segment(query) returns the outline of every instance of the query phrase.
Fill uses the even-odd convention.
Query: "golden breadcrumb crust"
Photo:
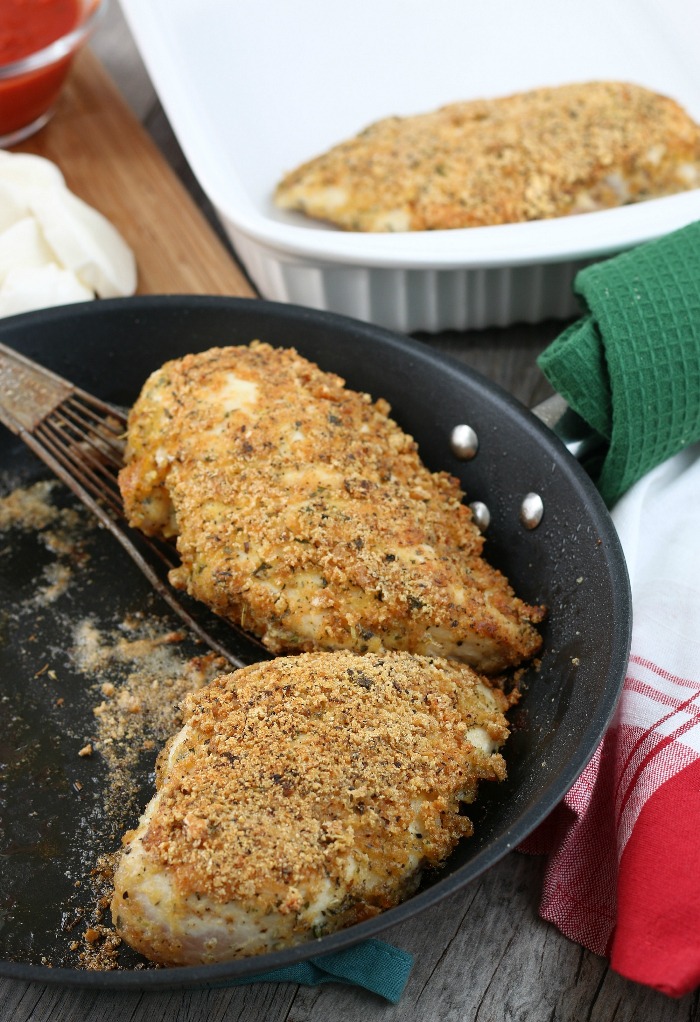
[[[441,864],[460,838],[473,832],[468,818],[460,813],[460,801],[473,802],[480,779],[502,780],[506,772],[501,754],[480,747],[474,728],[485,732],[495,750],[507,739],[507,697],[462,664],[398,653],[357,655],[341,652],[304,654],[256,664],[220,678],[186,699],[184,730],[174,751],[166,747],[160,758],[158,806],[140,840],[155,869],[167,872],[179,896],[204,896],[220,904],[239,902],[258,917],[273,912],[303,916],[304,903],[315,900],[321,890],[343,888],[342,904],[323,925],[331,930],[392,906],[412,889],[422,866]],[[118,889],[115,911],[124,913],[135,901],[133,887],[126,906]],[[126,853],[135,834],[125,836]]]
[[[600,81],[543,88],[494,99],[453,103],[431,113],[383,119],[286,175],[276,188],[275,201],[283,208],[298,210],[353,231],[411,231],[459,228],[530,221],[619,206],[700,186],[700,129],[676,101],[631,83]]]
[[[294,351],[256,342],[248,346],[217,348],[169,362],[147,382],[129,417],[127,464],[119,479],[130,522],[149,534],[176,535],[182,566],[170,575],[173,583],[209,605],[215,612],[259,636],[273,652],[347,648],[361,652],[395,648],[430,655],[456,656],[487,673],[497,673],[536,654],[542,639],[533,624],[542,619],[542,608],[529,606],[515,596],[506,579],[482,558],[483,538],[475,526],[456,479],[443,472],[432,473],[421,463],[416,444],[390,417],[388,403],[348,389],[337,375],[323,371]]]

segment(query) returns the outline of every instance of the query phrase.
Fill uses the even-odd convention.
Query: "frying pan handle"
[[[593,463],[599,461],[605,446],[605,439],[590,427],[568,404],[561,395],[555,394],[532,408],[532,412],[559,437],[571,454],[585,467],[590,471]]]

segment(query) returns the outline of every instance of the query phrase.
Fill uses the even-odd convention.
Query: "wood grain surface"
[[[45,129],[16,149],[41,155],[55,162],[63,171],[70,189],[107,217],[118,228],[137,256],[139,293],[201,293],[248,297],[255,291],[156,146],[126,104],[109,75],[89,49],[80,53],[54,116]]]
[[[623,979],[610,970],[605,960],[575,945],[537,916],[543,871],[543,861],[513,852],[460,893],[384,934],[385,938],[415,954],[415,966],[401,1004],[392,1007],[364,991],[333,984],[316,988],[276,983],[207,990],[178,990],[153,994],[68,989],[46,984],[0,980],[0,1020],[11,1022],[152,1022],[157,1019],[190,1022],[516,1022],[700,1022],[700,998],[697,993],[676,1001]],[[182,291],[250,295],[251,287],[234,262],[207,203],[193,180],[141,64],[116,4],[95,44],[138,115],[131,113],[93,56],[84,53],[62,107],[50,126],[23,147],[57,160],[73,189],[116,223],[138,255],[141,291],[167,292]],[[420,337],[427,344],[448,353],[490,377],[529,406],[551,393],[535,362],[536,356],[562,328],[562,323]]]

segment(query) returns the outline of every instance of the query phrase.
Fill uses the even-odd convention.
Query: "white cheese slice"
[[[136,287],[136,264],[133,252],[109,220],[70,191],[59,168],[49,160],[29,154],[0,151],[0,315],[98,297],[119,297],[132,294]],[[26,273],[18,271],[46,269],[46,273]],[[48,290],[42,295],[38,292],[44,284]]]
[[[27,191],[20,189],[15,185],[4,181],[0,178],[0,232],[4,231],[30,214],[27,198]]]
[[[54,263],[38,267],[15,267],[7,273],[0,289],[0,316],[9,316],[48,307],[92,300],[94,296],[93,292],[82,284],[72,271],[61,268]]]
[[[31,210],[42,228],[45,239],[62,265],[73,271],[80,280],[103,298],[123,296],[134,292],[136,284],[136,268],[134,255],[119,233],[107,219],[68,190],[54,187],[35,192],[30,201]]]
[[[54,261],[53,254],[44,239],[43,234],[36,220],[30,216],[25,216],[0,233],[0,286],[3,283],[8,273],[14,269],[22,267],[27,268],[47,266]]]
[[[46,187],[54,185],[65,186],[65,180],[61,171],[51,160],[31,154],[19,153],[12,153],[0,149],[0,182],[17,185],[23,188]]]

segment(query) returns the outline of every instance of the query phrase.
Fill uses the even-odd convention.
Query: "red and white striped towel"
[[[573,940],[610,959],[612,968],[626,977],[678,997],[700,985],[700,444],[666,461],[638,482],[616,505],[612,514],[624,549],[631,578],[634,622],[631,654],[621,700],[613,721],[591,762],[561,804],[523,845],[523,851],[549,854],[540,913]]]

